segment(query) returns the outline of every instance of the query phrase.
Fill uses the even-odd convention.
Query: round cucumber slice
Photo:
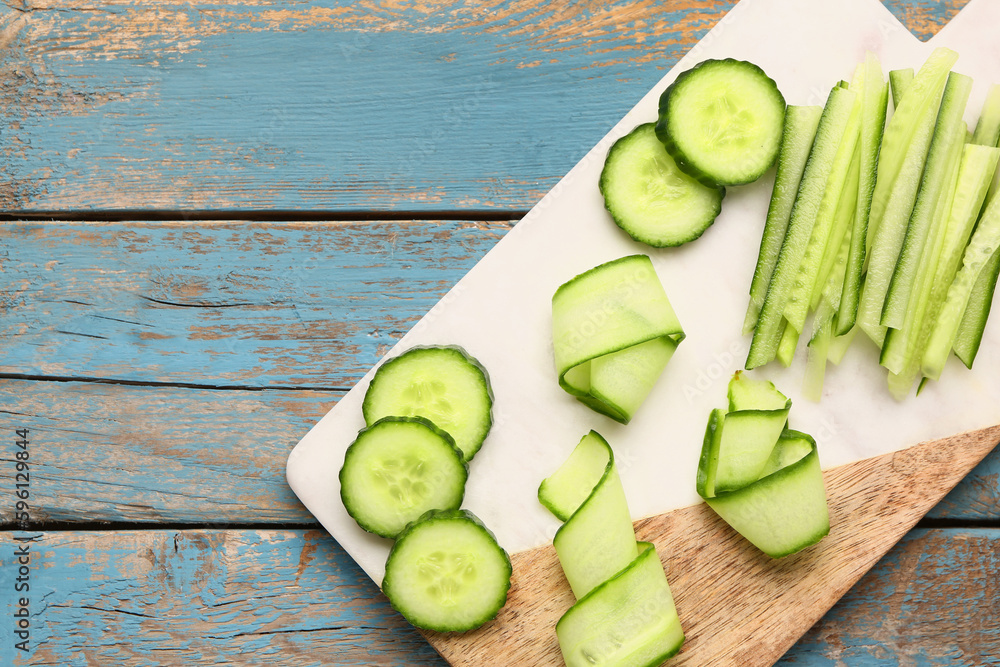
[[[341,496],[346,509],[362,528],[379,536],[390,538],[396,537],[407,525],[432,509],[457,509],[463,500],[468,468],[450,436],[423,418],[387,417],[360,431],[354,442],[348,447],[340,474]]]
[[[387,416],[423,417],[448,433],[453,438],[465,461],[469,461],[481,447],[492,425],[492,409],[493,397],[488,375],[484,367],[460,346],[441,346],[415,347],[381,365],[372,379],[364,399],[362,408],[366,424],[370,425]]]
[[[478,627],[495,617],[506,601],[512,570],[510,559],[491,533],[474,514],[466,510],[430,511],[411,525],[399,535],[388,556],[382,587],[391,604],[414,626],[435,631],[467,631]]]
[[[636,241],[655,247],[678,246],[696,239],[713,223],[721,211],[725,188],[706,186],[680,169],[658,139],[652,122],[637,127],[616,142],[609,151],[599,182],[606,208],[617,225]]]
[[[682,73],[661,95],[656,133],[680,169],[709,186],[739,185],[755,181],[767,171],[777,157],[784,123],[785,101],[775,82],[753,63],[732,59],[705,61]]]

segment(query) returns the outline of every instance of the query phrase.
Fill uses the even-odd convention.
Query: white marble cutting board
[[[679,249],[653,249],[632,242],[611,222],[596,186],[608,146],[637,124],[655,120],[659,95],[678,73],[705,59],[731,57],[757,62],[778,84],[789,104],[822,104],[832,84],[849,77],[868,49],[879,55],[884,70],[920,66],[934,46],[948,46],[961,54],[955,69],[974,78],[975,85],[966,120],[974,124],[989,85],[1000,80],[1000,1],[973,0],[930,42],[921,43],[876,0],[743,0],[676,65],[387,355],[392,357],[417,344],[459,344],[489,369],[495,394],[494,427],[471,467],[464,506],[480,516],[511,554],[548,543],[559,524],[536,500],[537,485],[565,459],[580,438],[593,427],[612,443],[634,519],[698,503],[693,483],[708,411],[724,404],[728,377],[744,363],[750,339],[740,334],[772,182],[771,174],[753,185],[729,189],[720,217],[701,239]],[[557,387],[551,341],[551,295],[561,283],[600,263],[635,252],[649,254],[687,335],[648,400],[627,427],[591,411]],[[973,372],[952,359],[939,382],[929,384],[920,396],[897,403],[888,392],[876,349],[859,335],[842,365],[828,369],[824,398],[817,405],[801,396],[804,352],[788,370],[773,364],[752,373],[772,380],[792,399],[791,426],[816,436],[824,469],[904,448],[918,443],[1000,423],[1000,323],[992,321]],[[340,503],[338,476],[344,452],[364,424],[360,409],[371,371],[295,447],[288,460],[287,479],[300,500],[376,582],[380,584],[390,543],[360,530]],[[623,112],[634,101],[622,100]]]

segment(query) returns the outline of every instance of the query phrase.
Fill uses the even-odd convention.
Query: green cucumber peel
[[[1000,269],[1000,251],[995,251],[992,257],[982,271],[973,288],[966,310],[959,327],[953,347],[955,355],[971,370],[979,349],[990,312]]]
[[[579,442],[565,462],[539,486],[539,501],[564,523],[556,532],[554,545],[564,572],[577,601],[557,622],[556,632],[567,666],[606,666],[657,665],[680,650],[684,636],[663,567],[652,544],[636,540],[621,482],[617,472],[611,447],[597,432],[591,431]]]
[[[996,147],[1000,141],[1000,84],[993,84],[988,93],[973,135],[972,142],[976,144]]]
[[[831,92],[823,112],[789,220],[788,226],[753,336],[745,368],[749,370],[767,363],[776,357],[786,325],[784,311],[816,220],[837,152],[853,110],[856,93],[836,86]]]
[[[788,226],[790,216],[817,130],[823,109],[818,106],[799,106],[791,105],[786,108],[785,124],[777,162],[776,174],[757,261],[750,289],[750,298],[743,328],[743,334],[750,334],[756,325]]]
[[[972,78],[952,71],[947,81],[920,185],[886,294],[880,321],[882,326],[898,329],[902,327],[913,292],[914,281],[922,265],[921,257],[938,208],[938,203],[949,179],[950,169],[960,155],[967,129],[962,119],[973,84]]]
[[[554,354],[560,386],[594,410],[627,424],[645,399],[685,335],[648,256],[631,255],[601,265],[579,275],[561,286],[552,297]]]

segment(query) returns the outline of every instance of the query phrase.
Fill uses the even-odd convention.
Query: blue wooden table
[[[0,12],[0,207],[0,521],[0,665],[225,664],[444,665],[297,500],[284,482],[284,463],[293,444],[733,5],[730,0],[608,0],[603,3],[326,1],[8,0]],[[1000,453],[993,454],[785,656],[787,665],[1000,665]],[[930,36],[964,4],[964,0],[885,0],[890,9],[919,36]]]

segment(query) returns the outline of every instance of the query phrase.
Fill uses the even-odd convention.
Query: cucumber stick
[[[629,511],[610,445],[597,433],[592,431],[582,438],[566,461],[539,486],[539,501],[564,523],[555,534],[554,545],[564,572],[577,601],[557,623],[556,632],[566,664],[570,666],[656,666],[680,650],[684,636],[663,567],[651,543],[636,543]]]
[[[841,337],[853,328],[856,321],[862,277],[867,255],[867,233],[880,151],[888,107],[889,84],[885,82],[879,61],[873,53],[867,52],[865,60],[863,78],[861,82],[862,114],[859,141],[860,160],[858,178],[858,191],[852,231],[852,240],[845,270],[844,283],[836,317],[836,334]]]
[[[561,286],[552,297],[554,354],[560,387],[593,409],[626,424],[638,409],[662,372],[677,346],[684,339],[684,333],[647,255],[632,255],[603,264],[579,275]]]
[[[913,68],[906,68],[902,69],[889,71],[889,82],[891,89],[893,104],[896,108],[899,106],[901,99],[906,90],[912,82],[915,74]]]
[[[948,76],[920,185],[886,294],[880,321],[881,325],[897,329],[902,327],[928,234],[938,208],[938,202],[948,180],[949,166],[955,164],[964,141],[967,129],[962,119],[973,84],[972,78],[953,72]]]
[[[856,93],[839,87],[832,89],[818,126],[816,137],[806,165],[772,277],[770,281],[745,366],[748,370],[767,363],[775,358],[785,326],[784,310],[814,226],[828,181],[833,170],[833,164],[853,110]]]
[[[991,308],[1000,270],[1000,249],[993,255],[980,274],[969,297],[969,301],[958,330],[953,348],[956,356],[971,370],[980,346]]]
[[[921,113],[912,129],[909,144],[897,148],[896,152],[891,151],[890,138],[895,137],[893,123],[910,108],[908,101],[915,100],[923,88],[923,73],[934,58],[933,54],[915,78],[901,104],[887,125],[883,143],[868,230],[869,248],[867,271],[859,302],[857,324],[880,348],[883,344],[887,328],[880,323],[886,296],[905,236],[907,225],[915,204],[935,127],[939,105],[946,79],[942,79],[942,85],[928,92],[934,102],[918,106]],[[896,153],[901,153],[902,159],[889,192],[880,192],[883,175],[882,164],[897,157]]]
[[[776,175],[765,223],[759,254],[750,289],[750,299],[742,333],[750,334],[756,325],[787,229],[792,209],[822,113],[822,106],[796,106],[787,106],[781,145],[777,161]]]
[[[849,182],[855,158],[860,159],[856,153],[861,119],[861,94],[855,94],[847,122],[834,159],[834,164],[821,201],[808,243],[800,261],[783,313],[791,326],[801,333],[804,329],[805,322],[812,300],[813,293],[828,246],[837,221],[842,199],[847,199],[844,209],[855,207],[857,192],[846,192],[845,185]],[[834,243],[838,249],[843,236],[843,229]]]
[[[948,290],[947,296],[938,317],[924,356],[922,368],[924,375],[935,380],[939,378],[954,343],[971,294],[979,277],[1000,245],[1000,197],[994,197],[980,221],[964,253],[962,266]]]

